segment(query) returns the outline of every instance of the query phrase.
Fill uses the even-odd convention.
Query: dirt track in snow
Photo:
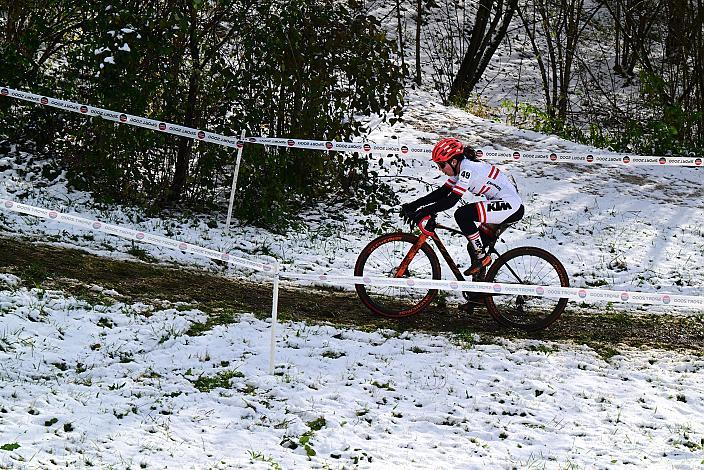
[[[704,315],[684,316],[675,311],[670,314],[647,315],[641,312],[618,312],[598,304],[589,309],[579,308],[572,302],[563,316],[546,331],[531,334],[499,327],[483,308],[477,308],[472,315],[462,312],[455,306],[433,306],[419,315],[398,321],[375,317],[361,304],[354,293],[328,289],[301,288],[285,285],[280,289],[280,319],[317,323],[322,322],[368,330],[382,328],[465,334],[479,333],[482,338],[491,337],[529,338],[558,341],[572,341],[589,345],[606,356],[616,354],[620,345],[683,350],[704,351]],[[184,302],[207,313],[215,324],[232,321],[241,312],[251,312],[263,318],[271,314],[271,285],[230,278],[202,271],[131,261],[116,260],[93,255],[83,251],[10,238],[0,238],[0,271],[17,275],[24,280],[25,286],[59,290],[96,304],[107,301],[136,302],[156,304]],[[110,299],[98,290],[91,288],[93,284],[119,293]]]

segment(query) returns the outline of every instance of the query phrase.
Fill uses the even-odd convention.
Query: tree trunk
[[[614,39],[615,49],[615,54],[614,65],[613,69],[617,74],[622,75],[624,74],[621,63],[621,32],[620,34],[621,26],[621,8],[620,1],[617,1],[614,14],[612,16],[614,20],[614,25],[615,35]]]
[[[200,81],[200,55],[199,46],[197,40],[197,13],[191,2],[189,9],[190,11],[190,25],[188,41],[191,59],[191,68],[184,119],[184,126],[194,128],[196,121],[196,103]],[[168,195],[167,200],[171,203],[177,202],[181,199],[186,188],[189,167],[192,155],[193,141],[191,138],[179,138],[177,151],[174,175]]]
[[[508,10],[503,18],[495,17],[494,23],[501,21],[501,25],[499,26],[496,34],[490,37],[486,37],[487,40],[483,46],[484,52],[478,63],[477,69],[478,73],[475,73],[470,85],[470,91],[474,89],[498,47],[505,37],[514,14],[517,10],[518,6],[517,4],[518,0],[509,0]],[[492,30],[496,29],[495,25]]]
[[[477,67],[479,48],[488,24],[492,6],[494,0],[480,0],[477,11],[469,45],[457,74],[452,84],[449,96],[450,101],[463,106],[467,101],[472,90],[470,85],[474,71]]]
[[[401,60],[402,68],[405,72],[405,58],[404,49],[403,32],[402,23],[401,4],[401,0],[396,0],[397,22],[398,35],[399,47],[399,53]]]
[[[704,147],[704,4],[701,0],[697,0],[697,16],[694,23],[694,32],[693,36],[694,48],[694,70],[700,72],[694,74],[697,83],[694,91],[695,108],[698,112],[698,117],[695,124],[696,129],[692,137]]]
[[[168,197],[168,201],[172,203],[177,202],[182,198],[184,190],[186,186],[189,166],[192,154],[193,142],[192,138],[180,137],[178,143],[175,168],[175,171]],[[194,127],[195,119],[195,105],[199,80],[198,74],[194,69],[189,80],[189,86],[184,119],[184,125],[188,127]]]
[[[415,80],[418,85],[422,85],[421,68],[421,60],[420,56],[421,52],[421,45],[420,47],[421,39],[422,18],[423,6],[423,0],[417,0],[417,11],[415,39],[415,52],[416,56],[415,60],[416,76]]]
[[[517,9],[517,0],[510,0],[505,11],[503,0],[480,0],[469,45],[458,72],[453,81],[449,95],[449,101],[459,104],[465,104],[469,98],[470,94],[488,66],[489,61],[499,44],[505,36],[512,18]],[[492,10],[495,14],[492,19]]]

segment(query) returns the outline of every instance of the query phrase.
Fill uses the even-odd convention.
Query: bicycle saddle
[[[511,226],[515,224],[515,221],[510,223],[492,224],[484,223],[479,226],[479,230],[483,232],[487,236],[496,239],[507,229]]]

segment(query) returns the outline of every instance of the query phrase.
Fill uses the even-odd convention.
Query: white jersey
[[[488,200],[510,199],[513,200],[520,199],[517,189],[505,173],[501,171],[495,166],[486,162],[476,162],[465,158],[461,162],[458,175],[448,179],[444,186],[452,188],[452,192],[462,197],[467,190],[478,196],[484,196]]]

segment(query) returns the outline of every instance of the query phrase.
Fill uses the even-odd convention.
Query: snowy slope
[[[541,246],[552,252],[566,265],[573,286],[602,285],[607,288],[666,292],[700,295],[704,284],[704,247],[701,190],[704,179],[702,168],[595,166],[510,161],[499,165],[515,177],[526,204],[526,216],[505,238],[506,248],[525,244]],[[18,154],[3,157],[1,197],[123,225],[242,256],[273,256],[282,261],[285,270],[350,274],[359,251],[376,235],[367,230],[361,221],[371,222],[380,233],[403,228],[399,218],[377,214],[362,216],[346,209],[314,208],[305,215],[303,225],[282,236],[234,222],[233,236],[223,233],[225,213],[199,218],[172,217],[148,219],[132,208],[96,205],[87,193],[68,192],[62,177],[49,184],[42,179],[40,165],[26,165],[27,155]],[[548,149],[579,152],[588,148],[564,140],[487,121],[458,110],[442,106],[429,94],[416,91],[410,97],[406,123],[392,127],[375,125],[370,139],[381,142],[396,138],[404,142],[432,142],[443,136],[456,135],[472,145],[529,150]],[[130,242],[99,234],[88,234],[61,224],[0,212],[0,230],[8,233],[75,245],[109,256],[123,256],[132,246]],[[378,169],[404,202],[419,196],[444,181],[439,171],[427,161],[408,157],[402,166],[395,159],[383,158]],[[209,261],[189,258],[182,254],[145,245],[141,247],[158,260],[183,263],[193,263],[213,269],[221,269]],[[451,253],[460,261],[466,258],[463,240],[449,239]],[[454,224],[450,210],[444,220]],[[472,196],[465,196],[465,202],[472,202]]]

